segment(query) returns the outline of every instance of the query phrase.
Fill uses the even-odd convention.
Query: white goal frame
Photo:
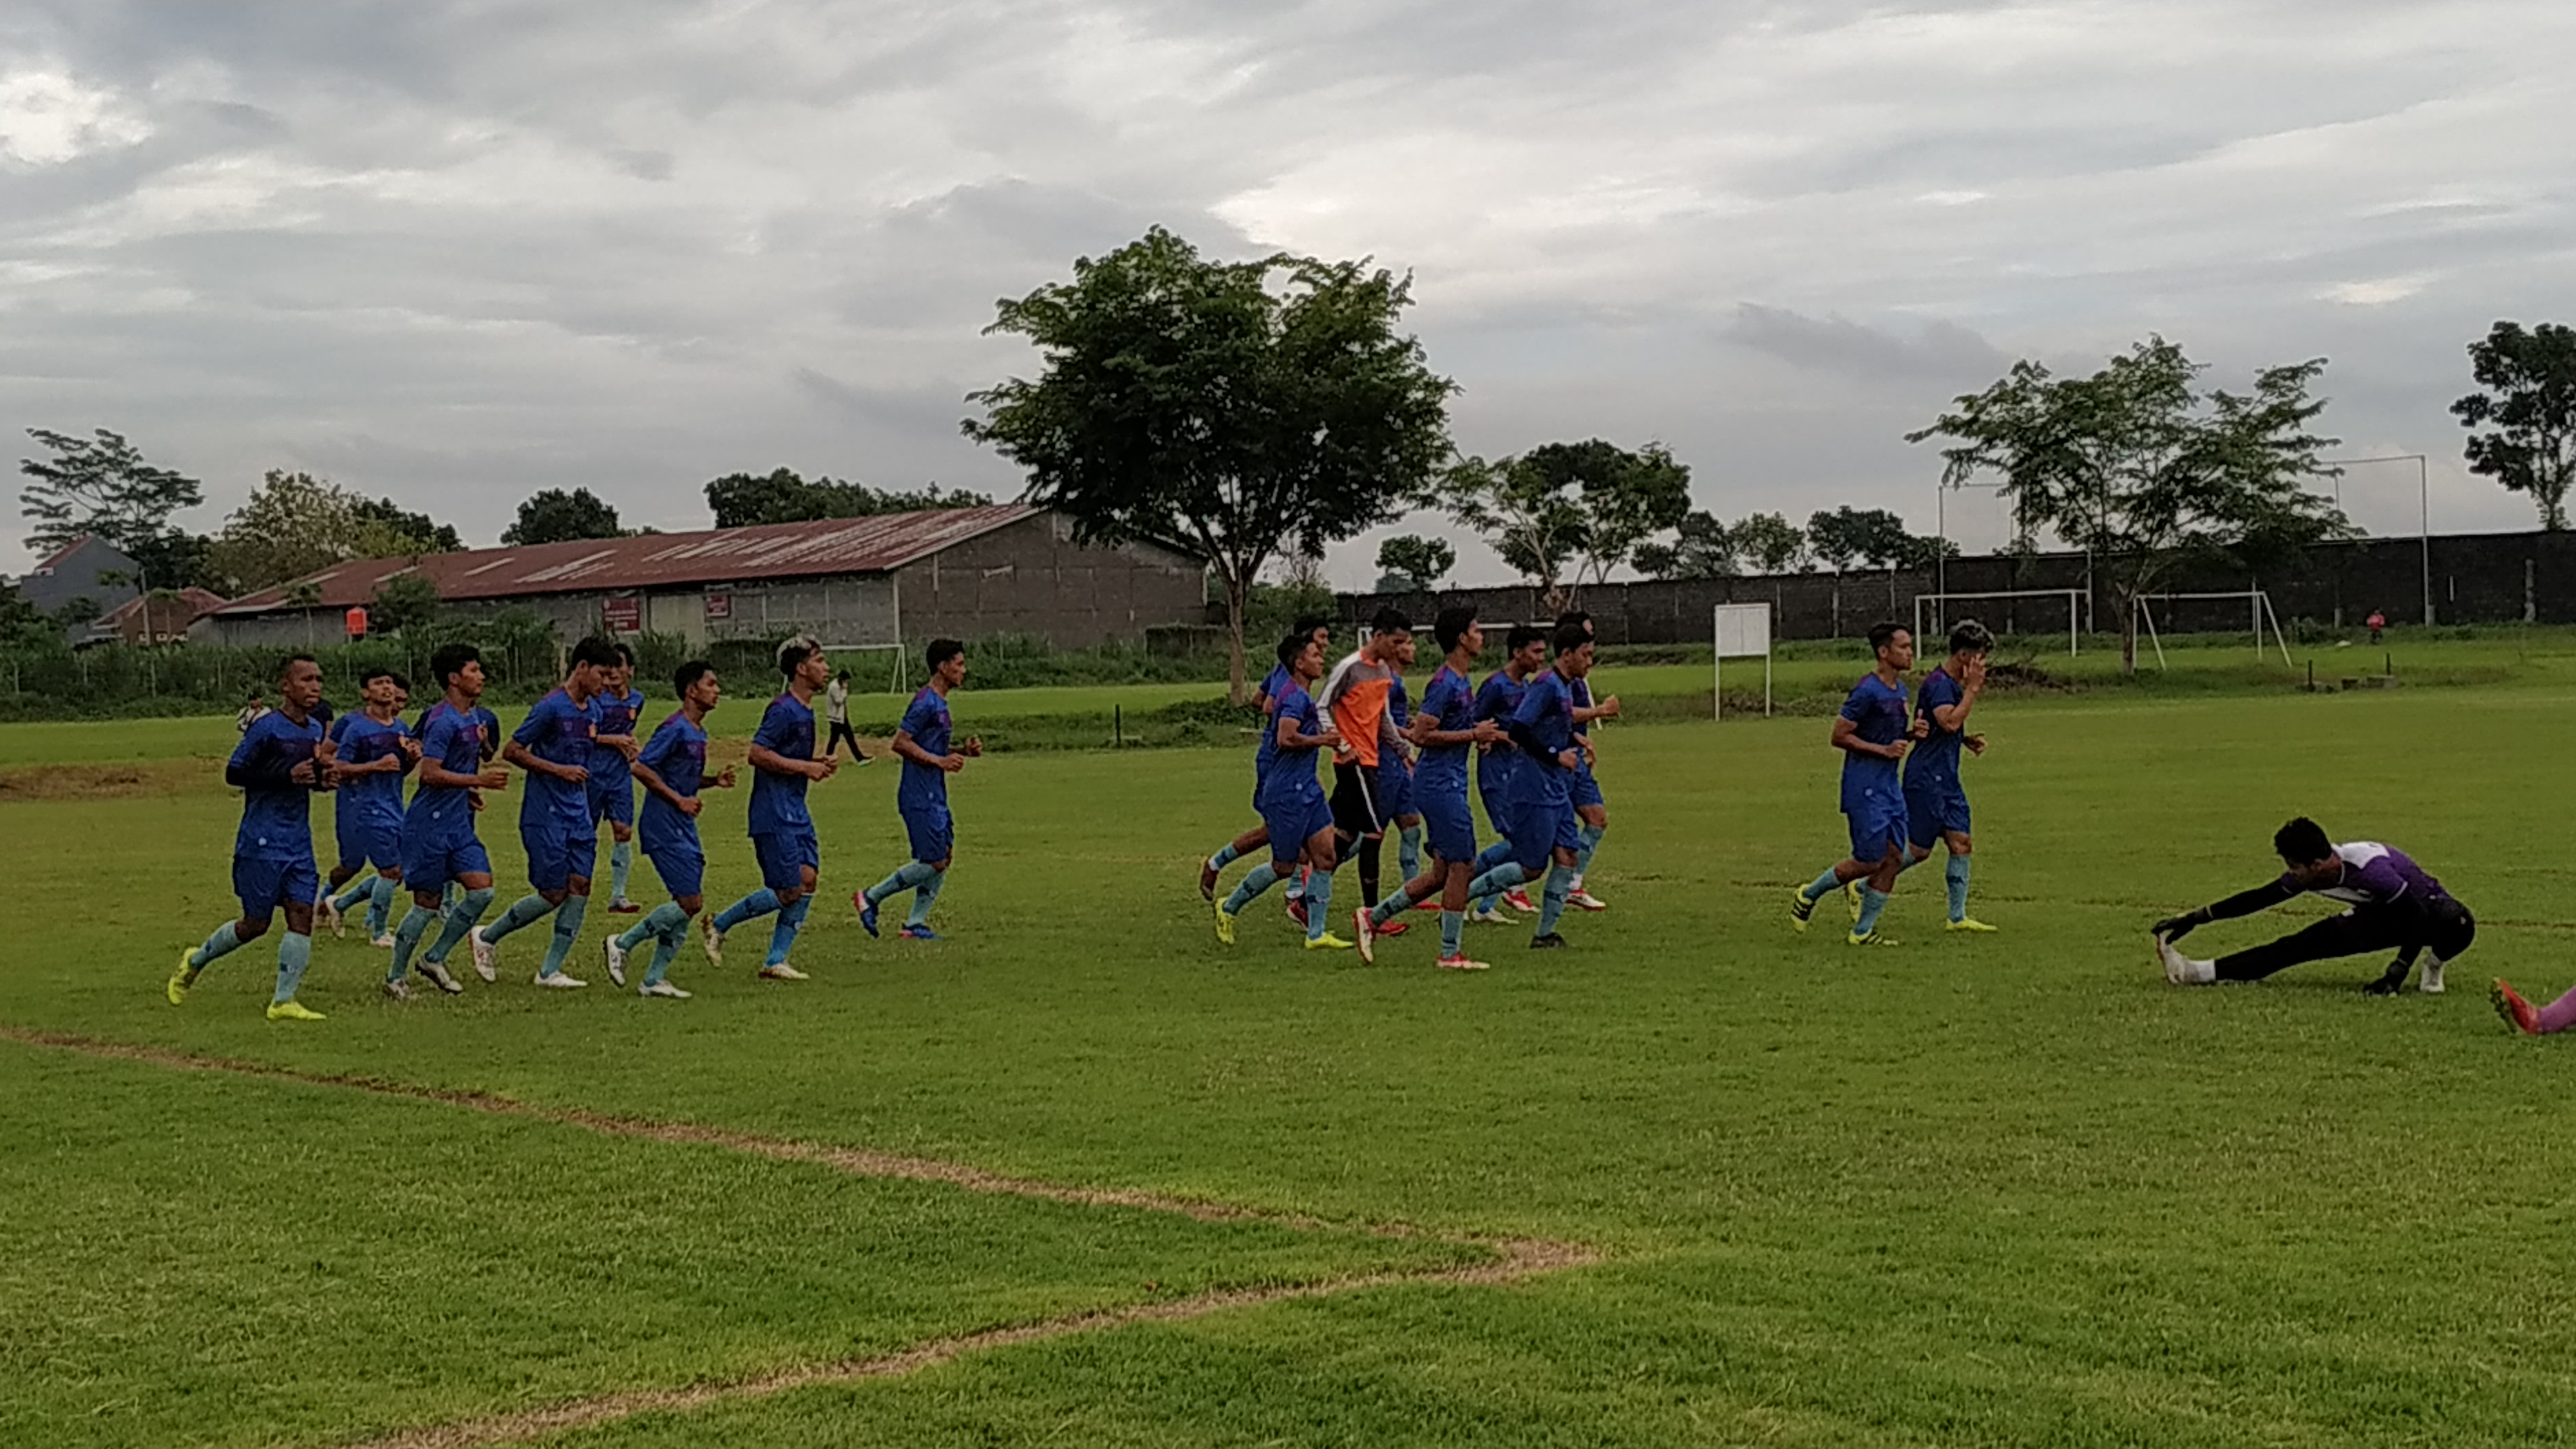
[[[1757,651],[1764,662],[1764,715],[1767,719],[1772,713],[1773,642],[1772,605],[1767,602],[1714,605],[1712,619],[1713,665],[1712,722],[1722,718],[1722,664],[1732,647],[1735,657],[1750,658]],[[1754,634],[1758,630],[1758,651],[1754,643]]]
[[[2079,632],[2083,621],[2080,605],[2089,604],[2088,591],[2080,588],[1999,591],[1922,593],[1915,596],[1915,631],[1918,653],[1923,650],[1925,605],[1928,601],[1935,606],[1935,630],[1945,626],[1940,616],[1945,605],[1952,600],[2037,598],[2063,598],[2069,611],[2069,652],[2072,657],[2080,653]]]
[[[2295,668],[2267,590],[2252,589],[2239,591],[2172,593],[2153,595],[2154,599],[2169,603],[2183,601],[2246,600],[2249,605],[2256,657],[2259,661],[2265,652],[2264,631],[2267,625],[2286,667]],[[2160,670],[2169,668],[2154,622],[2149,595],[2139,595],[2132,600],[2135,613],[2154,649]]]

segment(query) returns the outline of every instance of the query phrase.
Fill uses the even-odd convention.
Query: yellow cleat
[[[183,1004],[187,992],[198,976],[200,969],[192,964],[194,947],[183,951],[177,970],[167,982],[165,989],[168,1001],[175,1006]]]
[[[1860,919],[1863,907],[1862,896],[1862,883],[1858,878],[1844,885],[1844,893],[1846,897],[1849,919],[1856,924]]]
[[[266,1015],[269,1020],[321,1021],[325,1019],[324,1015],[303,1006],[297,1001],[291,999],[286,1001],[273,1003],[267,1008]]]
[[[1328,933],[1309,938],[1304,942],[1305,950],[1354,950],[1354,943]]]
[[[1805,895],[1803,887],[1793,887],[1793,898],[1789,913],[1790,922],[1794,931],[1804,934],[1810,923],[1815,903]]]
[[[1945,930],[1951,932],[1982,933],[1994,933],[1999,929],[1970,917],[1957,920],[1946,923]]]
[[[1886,937],[1881,932],[1874,930],[1865,934],[1855,932],[1847,935],[1846,944],[1853,947],[1894,947],[1898,943]]]
[[[1221,943],[1232,947],[1236,941],[1236,916],[1227,910],[1225,901],[1221,899],[1215,903],[1214,909],[1217,935]]]

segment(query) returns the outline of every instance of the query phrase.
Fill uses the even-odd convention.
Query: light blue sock
[[[398,883],[390,877],[379,875],[375,879],[366,920],[366,929],[371,940],[384,934],[391,915],[392,904],[400,893]]]
[[[1830,868],[1801,890],[1799,895],[1811,902],[1818,901],[1843,888],[1843,883],[1838,879],[1834,870]]]
[[[463,888],[456,882],[451,880],[443,886],[441,911],[453,911],[460,902],[464,893]]]
[[[1525,883],[1526,875],[1517,861],[1506,859],[1483,871],[1470,884],[1471,903],[1489,903],[1511,887]]]
[[[480,920],[495,897],[495,891],[488,887],[461,893],[455,905],[446,912],[444,929],[424,959],[434,963],[443,964],[456,945]]]
[[[1263,861],[1252,868],[1225,901],[1224,906],[1227,914],[1238,914],[1256,898],[1277,882],[1280,877],[1274,861]]]
[[[643,978],[643,984],[649,985],[662,981],[680,948],[685,935],[686,919],[684,915],[679,927],[660,937],[649,966]]]
[[[930,878],[917,887],[913,904],[907,920],[907,927],[920,927],[925,925],[933,905],[944,886],[946,872],[933,869]]]
[[[554,929],[539,974],[550,977],[561,972],[563,964],[578,937],[586,912],[590,897],[576,894],[567,897],[556,912]]]
[[[1423,835],[1423,827],[1418,825],[1401,828],[1399,832],[1399,865],[1404,879],[1409,881],[1419,876],[1421,869],[1421,843]]]
[[[609,899],[613,902],[624,901],[634,853],[632,841],[615,841],[610,852],[611,867],[611,889]]]
[[[1970,882],[1971,856],[1954,854],[1949,856],[1945,870],[1945,877],[1948,890],[1949,919],[1955,922],[1966,918]]]
[[[1873,887],[1864,885],[1862,891],[1862,910],[1859,918],[1852,928],[1853,934],[1865,936],[1873,931],[1882,911],[1890,898],[1889,893],[1880,892]]]
[[[779,910],[779,902],[774,891],[763,888],[728,906],[715,917],[714,926],[719,933],[728,932],[750,919]]]
[[[1507,840],[1498,840],[1479,853],[1470,867],[1471,882],[1468,909],[1471,914],[1483,911],[1493,903],[1494,896],[1478,894],[1477,882],[1496,867],[1511,860],[1514,851]]]
[[[337,896],[330,901],[333,907],[344,914],[372,895],[375,878],[362,875],[354,880]]]
[[[504,915],[483,930],[482,937],[488,943],[495,943],[556,911],[559,907],[546,901],[543,896],[531,894],[515,902]],[[575,897],[567,896],[567,902]]]
[[[420,906],[415,903],[395,931],[395,944],[386,980],[401,981],[408,973],[411,959],[428,927],[439,916],[438,912]]]
[[[863,892],[864,898],[871,904],[881,904],[888,899],[907,890],[916,890],[938,874],[934,868],[922,862],[911,860],[880,882]]]
[[[1572,873],[1578,877],[1584,875],[1605,832],[1607,827],[1582,825],[1578,831],[1577,859]]]
[[[800,896],[793,902],[779,907],[765,963],[770,966],[786,964],[791,949],[811,904],[812,896]]]
[[[202,969],[213,961],[239,948],[242,943],[237,933],[235,922],[227,922],[210,935],[207,939],[188,959],[192,968]]]
[[[1552,866],[1543,887],[1536,934],[1542,936],[1554,933],[1571,888],[1572,871],[1564,865]]]
[[[685,926],[689,916],[677,903],[667,902],[653,910],[617,937],[617,943],[622,951],[632,952],[640,947],[645,940],[667,936],[676,939]]]
[[[1328,872],[1317,871],[1311,874],[1308,880],[1306,895],[1307,911],[1307,937],[1310,941],[1318,939],[1326,933],[1330,922],[1330,905],[1332,889],[1332,875]]]
[[[1443,959],[1461,955],[1463,951],[1462,939],[1465,920],[1465,912],[1443,909],[1440,922]]]
[[[1381,900],[1369,913],[1373,926],[1383,927],[1407,911],[1412,909],[1414,905],[1403,889],[1399,888]]]
[[[1233,843],[1230,842],[1208,858],[1208,867],[1213,870],[1220,870],[1225,866],[1238,858],[1239,854]]]
[[[299,934],[289,929],[280,940],[276,985],[272,1000],[273,1004],[293,1000],[310,961],[312,941],[309,934]]]

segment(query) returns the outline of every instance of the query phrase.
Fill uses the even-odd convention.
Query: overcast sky
[[[488,544],[532,488],[588,485],[639,525],[705,527],[708,477],[782,465],[899,487],[931,481],[1015,494],[1014,470],[958,436],[963,392],[1035,364],[1024,343],[979,335],[998,296],[1022,294],[1159,222],[1221,255],[1287,248],[1411,269],[1430,361],[1464,388],[1452,415],[1460,447],[1492,456],[1556,438],[1662,439],[1693,467],[1698,502],[1720,513],[1886,505],[1930,531],[1938,460],[1900,436],[2022,355],[2083,367],[2158,330],[2241,387],[2257,365],[2320,356],[2347,453],[2429,452],[2437,529],[2529,527],[2529,504],[2463,472],[2448,402],[2469,388],[2463,345],[2499,317],[2576,321],[2576,7],[2563,0],[1956,4],[1549,3],[796,3],[14,0],[0,11],[0,425],[78,430],[110,426],[207,484],[209,531],[268,467],[303,468],[429,511]],[[2412,466],[2356,471],[2347,501],[2374,532],[2413,530]],[[1954,500],[1952,532],[1974,551],[2001,541],[1991,499]],[[1368,582],[1374,542],[1335,552],[1336,582]],[[1471,547],[1460,575],[1492,580],[1501,566]],[[0,571],[29,561],[11,528]]]

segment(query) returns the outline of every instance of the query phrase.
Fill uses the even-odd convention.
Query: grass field
[[[954,781],[961,850],[932,945],[866,939],[841,900],[900,857],[890,770],[851,771],[815,789],[827,889],[796,955],[816,980],[780,987],[681,958],[688,1004],[529,988],[538,932],[514,940],[501,985],[403,1005],[373,995],[381,958],[355,940],[319,942],[304,998],[332,1018],[305,1028],[264,1022],[266,943],[215,965],[182,1010],[157,993],[174,954],[229,913],[225,720],[0,729],[0,769],[127,764],[0,796],[0,863],[12,885],[0,1020],[0,1443],[86,1446],[538,1442],[585,1446],[2354,1444],[2565,1443],[2576,1420],[2575,1141],[2552,1130],[2570,1075],[2555,1046],[2505,1035],[2478,989],[2494,973],[2546,992],[2576,981],[2565,856],[2568,653],[2469,643],[2390,694],[2139,687],[1996,696],[1973,773],[1983,940],[1943,936],[1934,874],[1902,883],[1882,953],[1787,931],[1784,892],[1841,850],[1821,719],[1623,725],[1602,736],[1614,825],[1593,876],[1611,911],[1570,921],[1573,951],[1532,957],[1517,932],[1477,928],[1486,976],[1435,973],[1427,930],[1385,944],[1377,968],[1306,954],[1267,900],[1231,952],[1213,942],[1191,861],[1244,823],[1244,751],[1047,752],[989,757]],[[2409,849],[2479,913],[2481,937],[2444,997],[2363,998],[2378,959],[2307,967],[2262,986],[2177,992],[2149,962],[2144,923],[2267,877],[2270,829],[2298,812]],[[712,898],[753,882],[734,804],[708,811]],[[509,892],[518,860],[507,805],[487,830]],[[2315,913],[2196,935],[2223,949]],[[1637,697],[1706,698],[1641,666]],[[961,731],[1003,695],[959,696]]]

